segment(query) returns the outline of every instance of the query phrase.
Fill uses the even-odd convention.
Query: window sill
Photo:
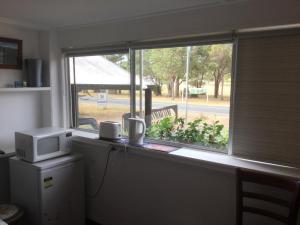
[[[237,168],[241,168],[253,170],[262,172],[269,173],[291,177],[300,178],[300,172],[299,168],[269,163],[265,162],[246,159],[224,154],[214,152],[210,152],[193,149],[187,148],[182,148],[170,153],[172,155],[178,156],[190,159],[203,161],[204,162],[208,162],[229,167]]]
[[[269,163],[258,161],[250,160],[229,155],[212,151],[211,152],[203,150],[195,149],[187,147],[180,147],[176,150],[168,152],[166,152],[156,151],[155,149],[151,149],[147,147],[137,147],[131,146],[126,144],[127,147],[130,147],[130,150],[141,153],[147,153],[152,154],[156,153],[170,159],[174,159],[180,162],[187,163],[194,163],[203,165],[208,166],[211,168],[224,170],[228,169],[233,172],[237,168],[241,168],[253,170],[262,172],[269,173],[291,177],[298,178],[300,179],[300,169],[295,167],[286,166],[282,165]],[[73,130],[73,135],[79,137],[74,139],[76,141],[83,142],[89,144],[98,144],[100,140],[97,140],[99,136],[98,134],[76,130]],[[118,143],[114,143],[117,145],[124,146],[124,144]]]
[[[99,134],[98,133],[88,132],[82,130],[72,129],[72,132],[73,136],[83,137],[86,138],[93,139],[97,139],[99,138]]]

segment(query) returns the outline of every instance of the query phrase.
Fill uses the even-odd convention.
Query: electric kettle
[[[128,136],[129,140],[129,144],[134,145],[143,145],[143,142],[146,130],[146,127],[144,119],[136,118],[128,118],[129,128],[129,132]]]

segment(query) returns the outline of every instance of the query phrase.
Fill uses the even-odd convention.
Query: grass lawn
[[[80,102],[79,107],[79,113],[81,117],[90,117],[95,118],[98,122],[102,121],[111,120],[116,121],[122,123],[122,115],[125,113],[129,113],[130,109],[130,105],[118,105],[116,104],[112,105],[108,104],[107,107],[102,106],[94,103],[84,102]],[[224,99],[218,98],[217,99],[213,97],[213,85],[209,83],[206,87],[208,91],[209,96],[207,101],[206,95],[202,95],[197,97],[188,97],[188,105],[218,106],[230,107],[230,85],[228,84],[225,85],[224,94]],[[190,111],[192,112],[188,112],[188,122],[199,118],[203,118],[209,122],[219,120],[227,129],[229,126],[229,115],[216,115],[212,112],[213,113],[205,113]],[[185,100],[180,97],[174,99],[167,97],[165,91],[163,96],[158,96],[152,95],[152,99],[153,103],[166,103],[166,105],[179,104],[185,104]],[[121,94],[111,93],[108,94],[108,103],[110,99],[118,100],[116,99],[129,99],[129,92],[123,90]],[[79,93],[80,96],[84,96],[97,97],[97,93],[91,90],[87,92],[83,92]],[[185,110],[179,110],[178,113],[179,117],[185,117]],[[137,90],[136,95],[136,100],[138,106],[139,104],[139,93]]]
[[[85,103],[80,103],[79,106],[79,113],[81,117],[90,117],[95,118],[98,122],[103,121],[111,120],[122,123],[122,115],[130,111],[129,106],[121,106],[115,105],[106,107],[95,105],[97,104]]]
[[[107,107],[101,106],[96,105],[96,104],[85,102],[79,104],[79,113],[81,117],[90,117],[95,118],[98,122],[110,120],[120,122],[122,125],[122,117],[124,113],[129,113],[130,109],[129,108],[129,104],[128,106],[116,105],[108,105]],[[229,126],[229,114],[228,116],[224,115],[225,116],[216,115],[213,113],[188,112],[188,122],[191,121],[195,119],[202,118],[207,121],[210,122],[214,121],[219,120],[221,124],[228,128]],[[181,117],[185,117],[185,111],[179,110],[178,112],[178,116]]]
[[[208,101],[207,102],[206,96],[201,96],[197,97],[192,97],[188,98],[188,104],[195,105],[199,105],[218,106],[229,106],[230,104],[229,97],[224,97],[224,100],[219,99],[221,98],[216,99],[211,96],[208,97]],[[169,97],[163,96],[153,96],[152,99],[153,102],[163,102],[171,104],[172,103],[177,104],[181,103],[185,103],[185,98],[182,102],[182,98],[181,97],[173,99]],[[117,96],[114,97],[118,98]]]
[[[219,106],[228,106],[229,108],[230,102],[230,97],[225,95],[223,100],[222,101],[220,97],[216,99],[212,96],[208,96],[208,102],[206,96],[202,95],[203,96],[195,97],[189,97],[188,100],[188,104],[197,105]],[[177,104],[185,102],[185,99],[181,100],[183,98],[179,97],[172,99],[171,97],[163,96],[157,96],[153,95],[152,97],[152,101],[155,102],[165,103],[172,104]],[[129,95],[127,94],[109,94],[108,97],[110,99],[129,99]],[[92,92],[89,92],[89,96],[94,97],[98,95]],[[137,103],[139,100],[139,96],[137,93],[136,98]],[[80,96],[86,96],[82,94],[81,94]]]

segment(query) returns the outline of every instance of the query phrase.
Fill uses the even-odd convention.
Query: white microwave
[[[20,132],[15,132],[15,145],[17,157],[25,161],[33,163],[44,160],[64,155],[70,153],[70,147],[72,132],[62,128],[52,127],[47,127],[45,128],[41,128],[28,131]]]

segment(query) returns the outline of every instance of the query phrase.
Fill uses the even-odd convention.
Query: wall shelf
[[[28,92],[43,91],[50,91],[51,89],[51,87],[28,87],[24,88],[0,88],[0,92]]]

